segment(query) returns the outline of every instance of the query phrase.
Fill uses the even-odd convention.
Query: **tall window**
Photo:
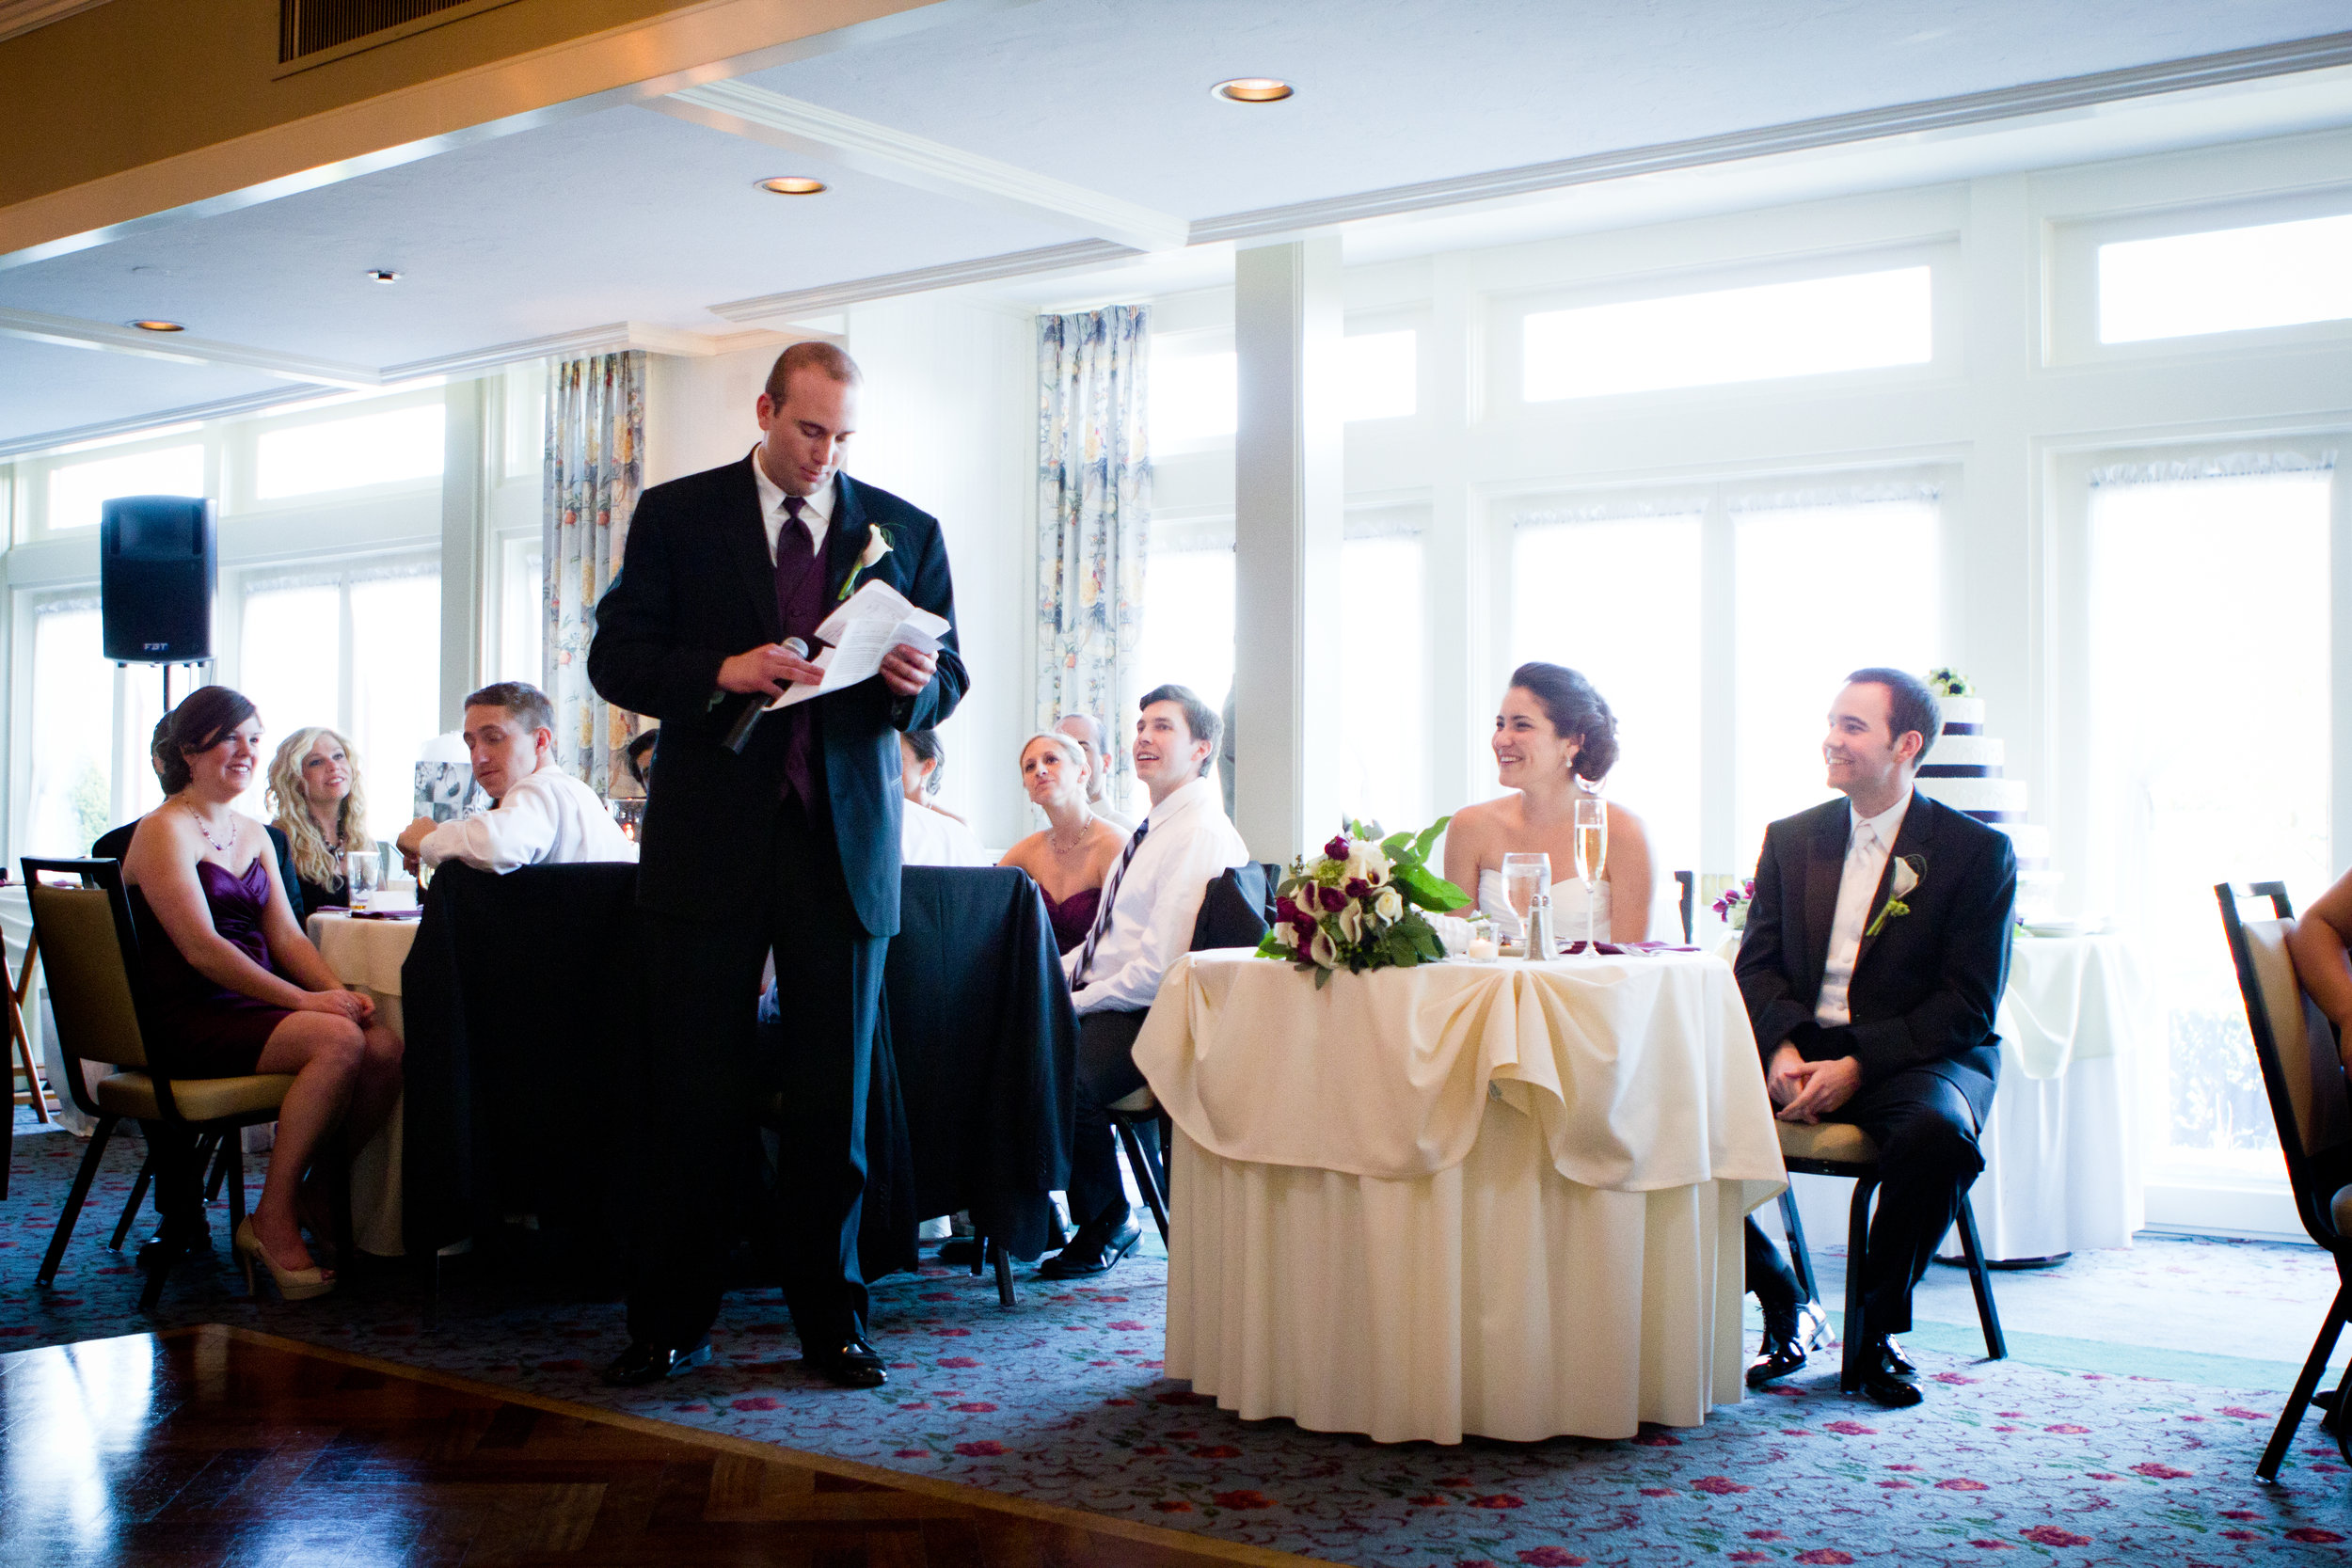
[[[1390,832],[1425,827],[1430,819],[1426,662],[1418,652],[1425,645],[1422,594],[1422,541],[1417,532],[1394,532],[1345,539],[1341,549],[1341,603],[1352,607],[1378,606],[1371,647],[1392,651],[1345,657],[1340,686],[1344,749],[1341,809],[1359,818],[1377,821]]]
[[[2222,462],[2111,467],[2094,472],[2089,512],[2089,691],[2091,833],[2086,908],[2109,910],[2139,942],[2167,1022],[2165,1125],[2154,1132],[2156,1163],[2176,1172],[2277,1180],[2276,1137],[2212,898],[2217,882],[2284,879],[2300,906],[2328,883],[2330,865],[2329,514],[2331,471],[2303,459],[2259,454]]]
[[[2352,214],[2112,243],[2097,247],[2098,333],[2103,342],[2114,343],[2289,325],[2352,317]]]
[[[1941,659],[1938,505],[1932,491],[1916,485],[1730,499],[1736,562],[1737,714],[1736,842],[1743,867],[1752,865],[1769,822],[1829,798],[1820,751],[1830,704],[1844,676],[1860,666],[1886,666],[1923,673]]]
[[[1233,681],[1235,553],[1229,541],[1152,548],[1147,561],[1144,613],[1136,666],[1138,693],[1171,681],[1190,687],[1203,701],[1221,711]],[[1107,721],[1134,722],[1130,716]]]
[[[1237,356],[1232,349],[1199,348],[1200,334],[1177,334],[1150,340],[1149,432],[1152,449],[1157,452],[1171,447],[1194,446],[1232,436],[1237,425]]]
[[[1617,719],[1620,758],[1602,786],[1611,799],[1644,820],[1659,876],[1697,865],[1700,801],[1700,672],[1697,630],[1702,502],[1668,500],[1653,506],[1599,504],[1522,517],[1515,531],[1512,565],[1514,663],[1539,659],[1578,669],[1592,681]],[[1481,759],[1488,794],[1493,792],[1491,759]]]
[[[32,636],[30,818],[20,841],[28,854],[74,857],[87,853],[93,839],[112,824],[111,750],[104,717],[112,711],[113,668],[103,657],[100,610],[95,594],[34,602]]]
[[[444,411],[438,401],[429,404],[263,431],[257,440],[255,496],[263,501],[333,490],[435,477],[442,472],[445,444]]]
[[[437,562],[426,560],[246,578],[241,607],[237,683],[261,711],[272,747],[294,730],[312,725],[331,725],[351,739],[368,793],[371,831],[379,838],[392,838],[411,818],[413,770],[424,742],[438,731],[439,578]],[[239,806],[262,816],[262,780]]]

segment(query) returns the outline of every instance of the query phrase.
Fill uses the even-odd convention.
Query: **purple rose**
[[[1341,889],[1326,887],[1320,890],[1320,900],[1324,909],[1328,911],[1336,912],[1344,908],[1348,901],[1347,896]]]

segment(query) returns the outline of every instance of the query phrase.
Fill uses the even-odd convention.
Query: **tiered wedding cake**
[[[1985,705],[1964,679],[1947,668],[1931,671],[1927,683],[1936,691],[1943,717],[1942,732],[1930,749],[1915,784],[1919,791],[1952,808],[1999,829],[2011,838],[2019,863],[2016,917],[2029,921],[2052,917],[2062,874],[2050,870],[2049,829],[2026,822],[2030,784],[2004,777],[2004,741],[1984,734]]]

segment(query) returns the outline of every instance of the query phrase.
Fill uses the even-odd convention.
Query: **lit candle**
[[[1493,961],[1498,956],[1497,944],[1489,938],[1482,935],[1472,938],[1468,945],[1467,956],[1473,961]]]

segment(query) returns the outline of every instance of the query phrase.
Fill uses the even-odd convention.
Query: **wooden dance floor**
[[[776,1563],[812,1568],[1110,1565],[1166,1568],[1305,1560],[507,1390],[237,1329],[210,1325],[0,1355],[0,1564],[379,1565]]]

